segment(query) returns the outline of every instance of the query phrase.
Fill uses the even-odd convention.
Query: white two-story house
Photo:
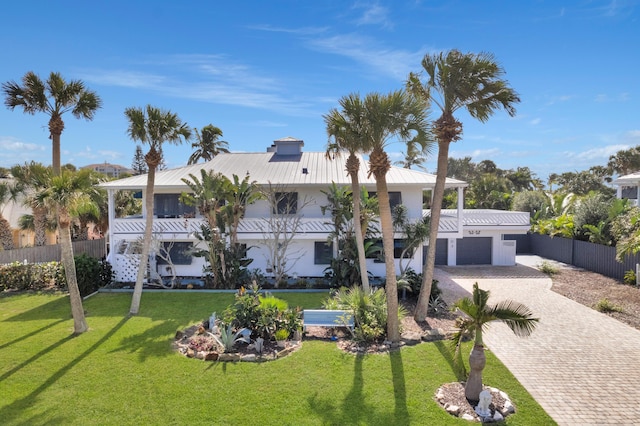
[[[117,281],[135,281],[136,263],[131,261],[136,254],[136,243],[143,236],[146,214],[154,215],[154,237],[164,242],[172,241],[172,262],[178,276],[197,277],[202,275],[204,259],[189,256],[189,249],[199,242],[194,236],[203,221],[196,210],[179,202],[180,193],[189,190],[182,180],[192,175],[199,177],[201,169],[219,172],[231,179],[234,174],[241,178],[247,175],[261,187],[266,188],[270,186],[287,192],[288,201],[295,207],[289,213],[302,217],[290,250],[295,250],[297,262],[289,274],[301,277],[322,277],[329,263],[326,242],[333,228],[329,214],[323,215],[320,207],[328,204],[325,192],[332,183],[341,186],[350,186],[351,182],[345,170],[346,155],[328,159],[323,152],[304,152],[304,141],[289,137],[275,141],[265,152],[220,154],[208,162],[158,172],[155,181],[154,212],[143,211],[139,217],[116,217],[114,200],[116,191],[145,191],[147,175],[134,176],[101,184],[109,193],[109,239],[111,249],[107,259],[112,263]],[[510,234],[525,234],[530,228],[529,213],[480,210],[443,210],[438,234],[436,263],[447,265],[474,264],[515,265],[515,241],[507,239]],[[423,209],[423,191],[433,189],[436,175],[393,166],[386,176],[392,205],[400,202],[405,205],[410,219],[416,220],[430,212]],[[268,220],[274,212],[268,201],[261,200],[247,207],[245,216],[239,225],[238,240],[249,247],[248,256],[254,260],[249,268],[258,268],[269,276],[265,238],[269,238]],[[361,157],[360,184],[375,194],[376,184],[374,178],[368,176],[368,161]],[[467,186],[466,182],[448,178],[445,186],[458,191],[458,206],[463,206],[463,189]],[[426,246],[414,251],[410,266],[418,271],[422,269]],[[385,276],[384,264],[369,258],[368,269],[374,276]],[[165,262],[150,260],[151,268],[161,276],[170,275]],[[402,234],[395,237],[401,242]]]

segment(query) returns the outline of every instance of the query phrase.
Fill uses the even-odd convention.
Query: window
[[[401,192],[399,191],[389,191],[388,194],[389,195],[390,207],[392,211],[398,205],[402,204],[402,199]],[[371,191],[370,193],[369,191],[369,197],[372,198],[377,198],[377,194],[375,191]]]
[[[329,243],[325,241],[314,242],[314,264],[330,264],[333,257],[333,243]]]
[[[166,241],[162,243],[164,247],[162,254],[166,257],[167,251],[169,251],[169,256],[173,265],[190,265],[192,262],[192,252],[193,242],[174,242]],[[161,265],[170,263],[166,260],[161,258],[160,256],[156,255],[157,264]]]
[[[273,214],[297,214],[298,198],[298,192],[275,192],[275,203]]]
[[[174,218],[181,217],[186,215],[191,216],[195,216],[195,206],[187,206],[179,201],[179,194],[154,194],[154,214],[159,218]]]
[[[366,257],[370,259],[375,259],[375,263],[380,263],[384,262],[384,256],[383,243],[381,239],[377,239],[375,240],[368,240],[373,242],[372,248]],[[405,239],[394,239],[394,259],[399,259],[405,246]],[[411,250],[406,253],[404,259],[413,257],[413,250]],[[374,246],[378,249],[373,249]]]
[[[405,247],[406,243],[404,239],[394,239],[394,258],[396,259],[400,259],[403,251]],[[407,259],[412,257],[413,255],[414,250],[413,249],[406,251],[404,258]]]

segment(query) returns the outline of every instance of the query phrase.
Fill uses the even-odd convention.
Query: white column
[[[462,235],[463,229],[463,217],[464,201],[463,188],[458,186],[457,191],[458,189],[457,211],[457,229],[458,233]]]
[[[109,225],[108,230],[108,242],[112,251],[107,255],[107,258],[112,260],[111,254],[113,250],[115,219],[115,190],[111,189],[107,189],[108,201],[108,221]]]

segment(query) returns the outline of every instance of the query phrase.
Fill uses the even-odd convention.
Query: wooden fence
[[[60,244],[35,247],[23,248],[11,250],[0,251],[0,264],[6,264],[14,262],[24,262],[25,260],[29,263],[38,263],[54,261],[61,261],[61,253]],[[84,253],[92,257],[100,259],[106,256],[105,239],[94,239],[96,240],[78,241],[73,242],[74,255],[78,255]]]

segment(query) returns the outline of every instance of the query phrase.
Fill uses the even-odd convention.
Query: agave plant
[[[234,332],[231,323],[226,328],[221,326],[220,331],[220,336],[214,336],[220,345],[224,348],[224,352],[231,352],[236,343],[241,342],[248,344],[250,343],[250,339],[251,331],[246,328],[242,328]]]
[[[477,281],[473,287],[472,299],[466,297],[454,303],[453,308],[463,313],[463,317],[457,322],[457,330],[452,337],[455,348],[455,358],[459,363],[461,359],[460,346],[465,337],[470,337],[475,339],[473,348],[469,358],[470,372],[465,388],[465,395],[468,400],[479,401],[479,395],[482,390],[482,372],[486,363],[486,358],[484,353],[483,332],[492,321],[500,321],[506,324],[517,336],[524,337],[529,336],[535,328],[540,319],[532,317],[532,313],[528,307],[515,301],[508,300],[502,301],[492,307],[487,304],[490,292],[479,288]]]

